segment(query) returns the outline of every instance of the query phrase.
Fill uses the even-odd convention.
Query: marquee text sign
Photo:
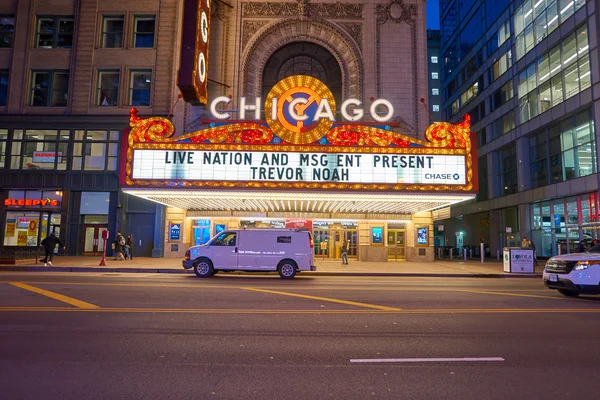
[[[125,149],[126,158],[120,182],[126,187],[182,187],[303,190],[310,189],[367,191],[426,191],[477,192],[475,157],[471,144],[469,117],[459,124],[433,123],[424,133],[425,140],[415,139],[413,131],[398,132],[393,130],[391,121],[395,116],[394,106],[388,100],[371,98],[367,101],[351,98],[338,105],[330,89],[318,79],[303,74],[284,78],[271,89],[265,98],[240,97],[235,106],[230,97],[217,97],[210,102],[209,108],[214,118],[205,129],[177,136],[171,120],[161,117],[139,118],[135,108],[130,113],[130,131]],[[341,119],[335,120],[339,107]],[[361,123],[367,117],[370,123]]]
[[[191,151],[145,150],[133,150],[133,179],[222,181],[249,181],[272,182],[284,181],[301,182],[338,182],[371,184],[376,183],[401,184],[436,184],[459,185],[466,184],[465,156],[451,155],[433,155],[359,154],[298,152],[294,153],[280,152],[218,151]]]

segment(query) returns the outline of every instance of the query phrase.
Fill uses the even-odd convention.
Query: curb
[[[488,274],[484,273],[458,273],[454,274],[444,273],[413,273],[391,272],[318,272],[303,271],[300,276],[358,276],[409,277],[439,277],[462,278],[503,278],[507,279],[522,278],[533,278],[538,279],[542,278],[542,273],[526,274],[504,274],[492,273]],[[148,273],[171,274],[194,274],[191,270],[180,269],[160,268],[155,269],[149,268],[127,268],[95,267],[64,267],[58,266],[54,267],[28,266],[0,266],[0,272],[78,272],[91,273],[95,272],[118,273]],[[265,274],[265,272],[248,272],[239,271],[226,274],[247,275]]]

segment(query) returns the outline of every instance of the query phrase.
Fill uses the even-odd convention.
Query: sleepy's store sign
[[[58,200],[48,198],[44,199],[17,199],[9,198],[4,200],[4,206],[7,207],[58,207],[60,203]]]
[[[209,107],[214,118],[207,129],[175,137],[174,127],[169,120],[161,117],[139,118],[135,109],[131,110],[126,166],[122,179],[124,185],[130,187],[246,188],[251,189],[315,189],[365,191],[431,191],[476,192],[475,161],[470,136],[469,118],[460,124],[436,123],[428,127],[425,133],[426,140],[420,140],[393,130],[389,123],[395,112],[391,102],[379,98],[366,105],[359,99],[347,99],[340,106],[342,121],[335,121],[336,103],[331,91],[320,80],[307,76],[290,76],[273,86],[266,99],[239,98],[239,119],[230,121],[233,112],[222,110],[232,99],[220,96],[211,102]],[[367,125],[359,122],[367,112],[375,122]]]

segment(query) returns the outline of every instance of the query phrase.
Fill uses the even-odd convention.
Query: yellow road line
[[[24,283],[16,282],[9,282],[11,285],[33,292],[49,297],[62,302],[67,303],[82,309],[98,309],[99,306],[69,297],[64,295],[39,288]]]
[[[461,292],[470,293],[487,294],[498,295],[518,297],[541,298],[545,299],[564,300],[570,300],[566,297],[558,297],[533,295],[513,293],[500,292],[492,291],[470,290],[457,289],[456,291]]]
[[[295,297],[310,299],[315,300],[324,301],[342,304],[376,309],[386,311],[393,311],[400,310],[402,309],[391,307],[383,306],[364,303],[331,298],[314,296],[306,295],[284,292],[269,290],[254,288],[240,288],[240,289],[259,292],[273,294]]]
[[[365,310],[282,310],[260,309],[255,310],[247,309],[174,309],[152,308],[90,308],[86,309],[82,308],[60,307],[20,307],[9,306],[5,307],[0,307],[0,312],[84,312],[117,313],[184,313],[207,314],[312,314],[358,314],[373,315],[378,314],[382,315],[395,314],[417,315],[466,314],[485,314],[508,313],[583,313],[600,314],[600,309],[573,308],[527,309],[510,308],[498,309],[415,309],[413,310],[399,309],[387,311]]]

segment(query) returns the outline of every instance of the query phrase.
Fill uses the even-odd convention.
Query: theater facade
[[[461,124],[434,123],[425,130],[424,141],[411,136],[397,123],[393,122],[395,107],[387,99],[374,99],[368,103],[356,98],[346,98],[340,106],[341,121],[336,119],[337,106],[334,94],[322,81],[308,75],[291,75],[276,83],[264,99],[241,97],[237,112],[225,107],[233,101],[227,96],[216,97],[209,105],[212,117],[207,128],[177,136],[170,119],[160,117],[140,118],[136,109],[131,110],[130,130],[123,148],[122,188],[125,193],[167,205],[165,256],[179,256],[187,247],[204,243],[213,235],[225,229],[270,228],[297,228],[312,231],[315,255],[324,259],[339,259],[343,241],[348,241],[351,256],[363,261],[414,260],[434,260],[432,210],[473,198],[477,180],[468,117]],[[372,122],[364,121],[365,104],[370,104],[368,111]],[[235,112],[240,119],[231,120]]]

